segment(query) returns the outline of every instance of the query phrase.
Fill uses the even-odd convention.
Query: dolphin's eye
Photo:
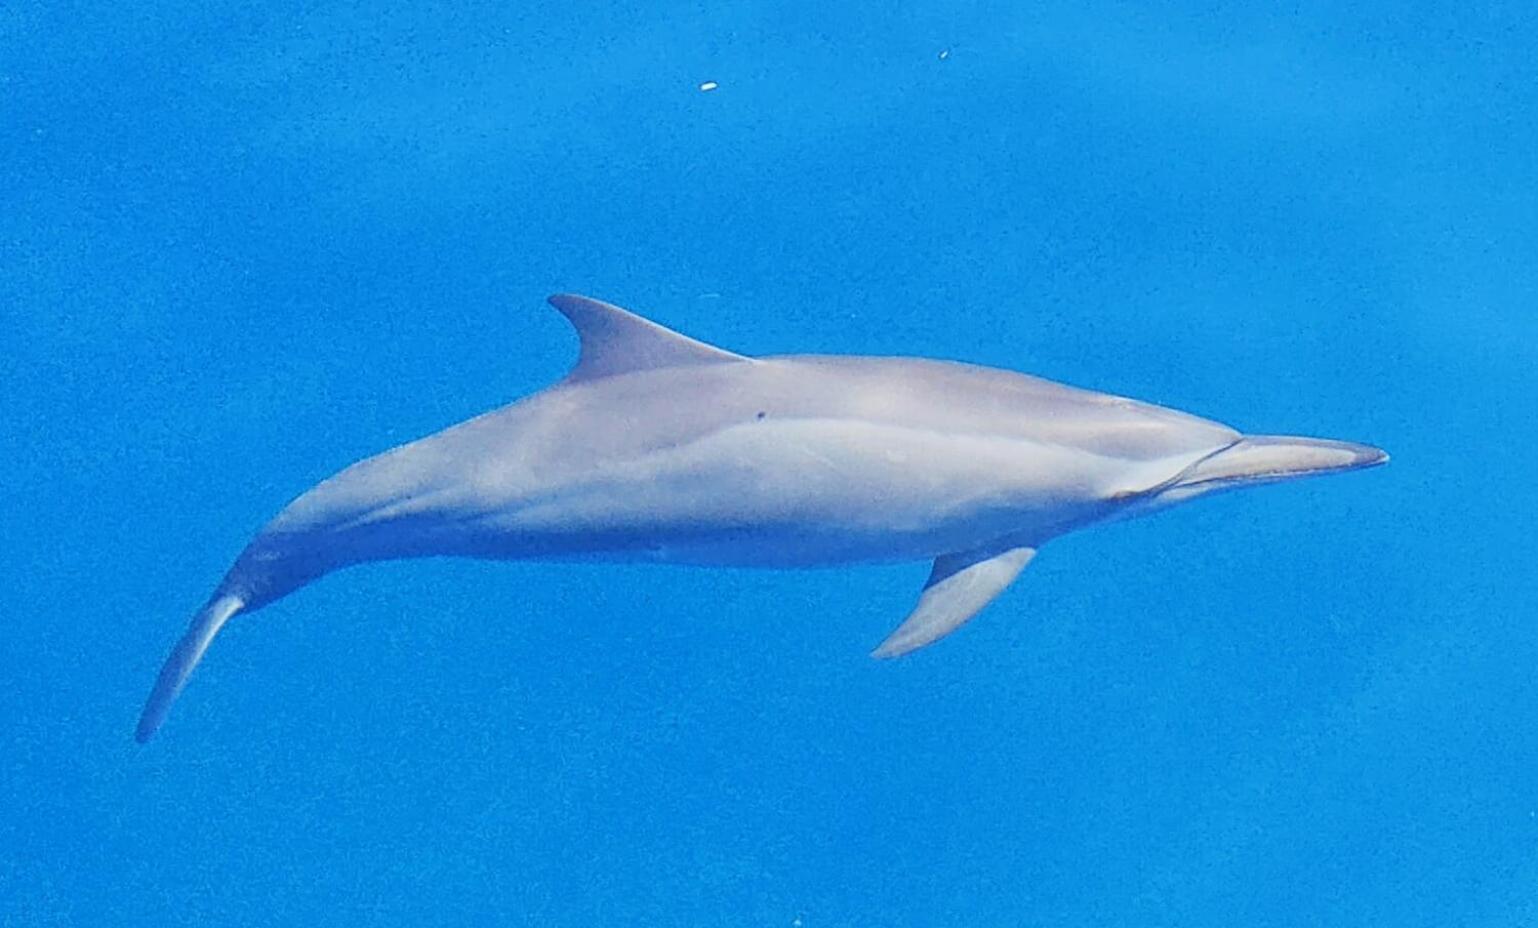
[[[766,411],[758,411],[755,418],[758,420],[762,420],[766,418]]]

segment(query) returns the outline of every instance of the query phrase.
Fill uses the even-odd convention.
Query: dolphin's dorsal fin
[[[872,654],[876,657],[887,658],[903,655],[933,642],[953,631],[977,613],[1006,589],[1035,555],[1036,549],[1024,546],[1002,549],[996,548],[941,556],[935,560],[931,575],[913,612]]]
[[[580,339],[580,357],[566,382],[588,380],[651,369],[729,362],[744,362],[752,359],[698,341],[666,328],[619,307],[575,294],[556,294],[548,301],[572,323]]]

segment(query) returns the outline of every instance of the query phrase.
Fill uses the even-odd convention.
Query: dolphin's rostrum
[[[141,742],[154,734],[215,634],[232,616],[259,609],[333,570],[367,561],[444,555],[499,559],[587,559],[792,568],[932,558],[934,568],[914,611],[873,653],[884,658],[906,653],[948,634],[997,597],[1049,539],[1088,524],[1154,510],[1221,489],[1372,466],[1388,458],[1377,448],[1338,441],[1241,434],[1221,424],[1172,410],[997,369],[922,359],[815,355],[750,358],[703,344],[612,305],[571,294],[549,299],[574,325],[581,343],[579,363],[564,380],[526,399],[352,465],[295,499],[252,539],[169,656],[144,709],[136,734]]]

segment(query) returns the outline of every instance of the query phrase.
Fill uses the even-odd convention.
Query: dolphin
[[[635,561],[712,566],[801,568],[915,560],[934,562],[913,612],[872,652],[882,658],[906,654],[951,633],[998,596],[1050,539],[1090,524],[1147,513],[1221,490],[1380,465],[1388,455],[1369,445],[1311,438],[1244,435],[1225,425],[1171,409],[995,368],[916,358],[814,355],[750,357],[702,343],[611,304],[561,293],[548,300],[577,329],[580,359],[564,379],[530,397],[351,465],[293,500],[250,541],[167,658],[136,726],[140,743],[154,735],[215,635],[234,615],[253,612],[340,568],[365,562],[437,555],[492,559]]]

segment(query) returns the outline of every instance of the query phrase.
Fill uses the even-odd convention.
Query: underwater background
[[[0,925],[1129,926],[1538,924],[1538,629],[1534,515],[1538,510],[1538,16],[1528,4],[942,4],[610,3],[113,4],[20,1],[0,15]],[[919,564],[808,572],[420,561],[349,569],[225,630],[156,741],[135,745],[133,723],[164,655],[247,538],[290,498],[351,461],[513,400],[563,375],[577,342],[545,295],[585,291],[732,351],[918,354],[1006,367],[1185,409],[1253,431],[1370,441],[1394,455],[1387,468],[1233,494],[1054,541],[1002,598],[951,639],[896,663],[866,655],[907,613],[929,569]]]

